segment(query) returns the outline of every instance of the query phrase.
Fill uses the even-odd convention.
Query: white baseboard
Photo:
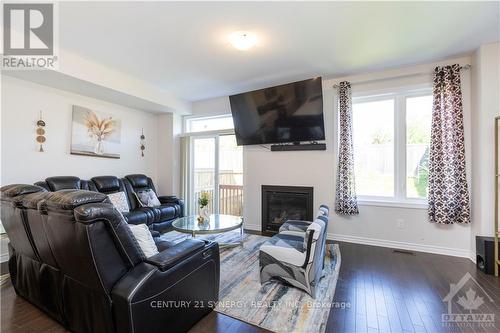
[[[422,252],[445,255],[467,258],[476,263],[475,253],[473,253],[468,250],[430,245],[402,242],[371,238],[346,235],[342,235],[329,233],[327,235],[327,239],[337,241],[382,247],[399,249]],[[243,228],[250,230],[261,231],[261,225],[249,224],[245,224]]]
[[[261,225],[247,224],[245,222],[244,226],[244,230],[245,229],[256,231],[261,231]]]
[[[475,255],[473,256],[469,250],[436,246],[395,241],[386,240],[363,237],[327,233],[327,239],[332,240],[352,243],[399,249],[422,252],[445,255],[467,258],[475,262]]]

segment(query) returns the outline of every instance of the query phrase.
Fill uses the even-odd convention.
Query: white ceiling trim
[[[137,109],[155,113],[176,113],[182,115],[191,114],[192,103],[182,99],[169,92],[165,91],[150,83],[119,71],[102,65],[65,50],[59,49],[58,59],[59,65],[57,70],[15,70],[3,71],[3,74],[59,89]]]

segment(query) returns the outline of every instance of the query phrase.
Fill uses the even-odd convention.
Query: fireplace
[[[313,187],[291,186],[278,186],[262,185],[262,233],[265,235],[271,235],[277,233],[281,225],[288,220],[299,220],[312,221],[313,217]]]

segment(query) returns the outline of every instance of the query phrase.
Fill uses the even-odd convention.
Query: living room
[[[500,300],[498,236],[500,149],[500,2],[96,2],[2,2],[4,24],[1,87],[1,332],[161,332],[479,332],[500,330]]]

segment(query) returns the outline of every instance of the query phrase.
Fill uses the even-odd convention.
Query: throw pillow
[[[161,205],[161,204],[158,198],[153,190],[149,189],[147,190],[141,191],[136,193],[139,201],[140,202],[142,206],[151,207],[156,207]]]
[[[123,213],[127,213],[130,211],[128,203],[125,192],[121,191],[123,192],[112,193],[107,195],[113,205],[119,212]]]
[[[150,231],[146,224],[137,224],[139,225],[128,224],[128,225],[139,245],[144,254],[148,258],[159,253]]]

